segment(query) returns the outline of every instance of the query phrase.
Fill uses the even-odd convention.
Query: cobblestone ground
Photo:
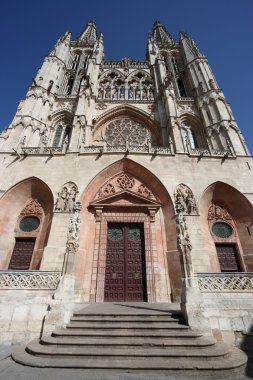
[[[213,377],[194,377],[171,376],[160,375],[158,376],[143,374],[123,373],[117,372],[89,371],[81,369],[77,369],[39,368],[28,367],[15,363],[11,358],[11,353],[15,346],[0,346],[0,379],[3,380],[66,380],[131,380],[193,380],[213,380]],[[253,379],[253,375],[247,375],[237,378],[231,378],[228,380],[249,380]],[[223,377],[217,380],[224,380]]]

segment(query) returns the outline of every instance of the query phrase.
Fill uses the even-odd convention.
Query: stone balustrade
[[[151,147],[147,145],[130,145],[125,144],[127,145],[118,145],[109,146],[111,145],[97,146],[81,146],[80,149],[80,154],[95,153],[100,154],[113,153],[111,152],[118,153],[145,153],[155,155],[174,155],[174,153],[172,152],[170,147],[157,146],[153,146]]]
[[[25,289],[29,290],[30,289],[43,290],[48,289],[52,290],[56,289],[59,283],[61,275],[61,272],[57,271],[43,271],[9,270],[0,270],[0,289],[5,289],[9,290],[14,289]]]
[[[237,292],[244,291],[242,292],[248,291],[253,292],[253,273],[237,273],[232,272],[230,273],[200,273],[196,274],[198,285],[201,292]]]

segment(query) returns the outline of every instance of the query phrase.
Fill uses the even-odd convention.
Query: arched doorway
[[[95,302],[112,301],[137,301],[158,302],[179,301],[181,289],[181,270],[176,243],[176,228],[173,204],[167,191],[161,183],[149,170],[137,163],[128,159],[123,159],[111,165],[98,174],[87,187],[81,199],[82,204],[80,238],[80,246],[76,262],[76,290],[78,299]]]
[[[253,244],[253,233],[252,229],[253,221],[253,207],[245,196],[236,189],[226,183],[220,182],[216,182],[208,187],[205,191],[200,202],[200,210],[202,231],[205,237],[205,243],[207,251],[209,254],[210,266],[211,272],[236,272],[243,271],[250,272],[253,268],[253,258],[252,254]]]
[[[22,181],[14,186],[5,193],[0,201],[0,222],[1,234],[0,238],[1,254],[0,268],[13,270],[35,270],[40,269],[44,248],[47,244],[53,213],[53,196],[51,191],[47,185],[41,180],[35,177],[33,177]]]

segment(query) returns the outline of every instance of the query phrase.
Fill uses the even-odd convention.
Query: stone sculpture
[[[55,206],[55,211],[60,212],[73,212],[74,210],[75,203],[78,192],[77,186],[72,182],[69,182],[64,185],[58,194],[58,197]]]
[[[175,208],[178,209],[180,208],[184,213],[189,215],[193,215],[197,214],[197,205],[196,200],[190,188],[183,184],[181,184],[177,186],[174,196],[175,198]]]

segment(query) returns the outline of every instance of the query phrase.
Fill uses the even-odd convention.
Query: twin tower
[[[251,299],[253,262],[253,197],[252,160],[228,103],[213,74],[208,61],[188,34],[181,32],[179,40],[175,40],[158,20],[148,38],[147,52],[145,60],[109,60],[105,58],[103,34],[98,35],[95,22],[90,21],[78,38],[74,39],[68,31],[59,39],[34,78],[24,100],[20,101],[14,120],[0,136],[1,197],[0,202],[0,294],[3,305],[0,319],[10,342],[16,343],[40,334],[42,319],[46,330],[57,324],[67,323],[74,303],[111,301],[182,302],[188,323],[193,327],[204,323],[203,310],[211,328],[229,331],[242,331],[249,328],[251,320],[248,316],[253,312]]]

